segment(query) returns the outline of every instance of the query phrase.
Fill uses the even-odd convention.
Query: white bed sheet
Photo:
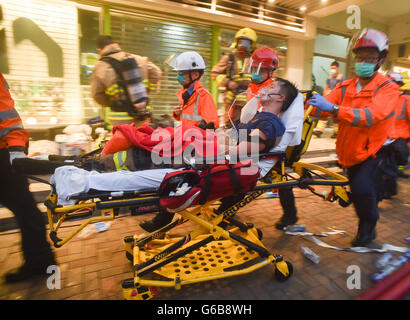
[[[171,172],[180,171],[183,169],[156,169],[137,171],[133,172],[129,171],[121,171],[105,173],[100,173],[96,171],[89,171],[73,166],[63,166],[56,169],[54,174],[51,176],[50,183],[56,186],[56,190],[58,197],[58,205],[67,205],[74,204],[76,200],[70,200],[70,197],[80,193],[87,192],[91,189],[102,191],[130,191],[148,189],[154,188],[158,189],[165,175]]]

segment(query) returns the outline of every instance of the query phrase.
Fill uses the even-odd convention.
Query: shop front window
[[[327,80],[331,73],[331,65],[335,60],[339,65],[338,72],[347,78],[351,75],[348,69],[348,48],[349,38],[338,35],[332,34],[318,33],[315,42],[313,61],[313,65],[312,76],[314,80],[315,90],[322,94],[326,86]]]
[[[79,70],[75,66],[79,66],[78,31],[77,9],[74,3],[43,0],[37,0],[21,2],[12,0],[5,0],[0,3],[2,14],[1,24],[3,31],[0,39],[2,46],[0,70],[8,81],[10,89],[16,108],[20,115],[26,128],[42,128],[81,122],[82,112],[79,91]]]

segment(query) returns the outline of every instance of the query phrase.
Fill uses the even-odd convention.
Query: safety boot
[[[377,222],[363,220],[365,221],[359,221],[359,225],[357,234],[355,238],[352,242],[352,247],[364,247],[368,245],[375,239],[376,239],[376,232],[375,228]]]
[[[291,225],[295,224],[298,220],[299,219],[295,216],[291,216],[284,214],[279,221],[275,223],[275,225],[276,229],[281,230],[290,225]]]
[[[171,222],[173,218],[174,214],[168,212],[163,210],[162,210],[151,220],[146,220],[140,223],[140,227],[146,231],[151,233],[163,227]]]

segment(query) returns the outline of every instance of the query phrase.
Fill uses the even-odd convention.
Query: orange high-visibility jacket
[[[260,84],[259,84],[252,82],[250,83],[246,92],[247,96],[247,101],[248,101],[255,97],[258,93],[260,89],[267,87],[268,87],[275,81],[271,78],[269,79],[268,79],[264,82]]]
[[[0,72],[0,149],[3,149],[13,147],[25,147],[25,146],[29,139],[29,134],[24,128],[20,117],[18,113],[14,107],[14,102],[10,94],[8,85],[5,79]]]
[[[409,120],[410,112],[410,96],[402,94],[399,99],[396,110],[394,121],[394,128],[393,133],[391,136],[392,139],[396,139],[401,138],[406,139],[410,138],[410,118]]]
[[[339,120],[339,129],[336,142],[336,151],[339,163],[345,167],[350,167],[364,161],[370,157],[374,157],[379,150],[392,133],[395,111],[399,97],[399,90],[396,84],[380,73],[377,74],[358,94],[356,85],[358,77],[339,83],[336,88],[325,98],[330,102],[339,106],[339,111],[336,118]],[[332,116],[330,113],[322,112],[318,109],[313,111],[312,115],[323,117],[328,117]]]
[[[214,122],[215,128],[219,128],[219,122],[217,110],[216,106],[211,94],[206,90],[201,82],[198,79],[194,84],[194,90],[191,96],[185,106],[182,94],[189,89],[182,89],[177,92],[177,96],[179,100],[182,107],[182,112],[178,117],[173,114],[173,117],[177,120],[182,122],[182,125],[197,125],[202,119],[208,123]]]

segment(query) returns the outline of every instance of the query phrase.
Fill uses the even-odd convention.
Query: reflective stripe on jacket
[[[339,111],[336,119],[339,120],[339,129],[336,144],[336,151],[339,163],[345,167],[350,167],[364,161],[370,157],[374,157],[379,150],[392,133],[395,111],[399,95],[399,89],[392,81],[380,73],[379,72],[359,93],[356,86],[358,79],[357,77],[338,84],[336,88],[325,98],[330,102],[339,106]],[[313,111],[312,115],[323,117],[333,116],[329,113],[321,112],[318,109]]]
[[[20,117],[18,113],[14,107],[14,102],[10,94],[8,85],[5,79],[0,72],[0,149],[12,147],[25,147],[29,139],[29,133],[24,129],[23,124]]]
[[[215,128],[219,128],[219,122],[217,110],[216,106],[212,97],[210,93],[203,86],[199,80],[194,83],[194,90],[187,103],[183,105],[184,101],[182,96],[184,92],[189,89],[182,89],[177,92],[177,96],[180,102],[183,107],[181,113],[179,117],[176,117],[173,113],[173,117],[177,120],[182,122],[182,125],[197,125],[202,119],[208,123],[214,122]]]
[[[399,99],[394,120],[394,128],[393,133],[390,138],[395,139],[401,138],[406,139],[410,138],[410,118],[409,120],[410,112],[410,96],[402,94]]]
[[[243,92],[251,82],[251,74],[247,72],[249,72],[249,58],[244,58],[235,53],[234,52],[233,57],[232,66],[231,63],[231,54],[226,54],[219,60],[218,64],[213,67],[211,71],[211,78],[216,82],[218,86],[223,87],[227,87],[229,81],[234,81],[238,84],[238,88],[243,88]],[[238,90],[234,92],[226,88],[224,94],[224,99],[227,102],[233,101],[236,96],[237,102],[245,101],[244,99],[244,95],[241,95],[242,90]]]

